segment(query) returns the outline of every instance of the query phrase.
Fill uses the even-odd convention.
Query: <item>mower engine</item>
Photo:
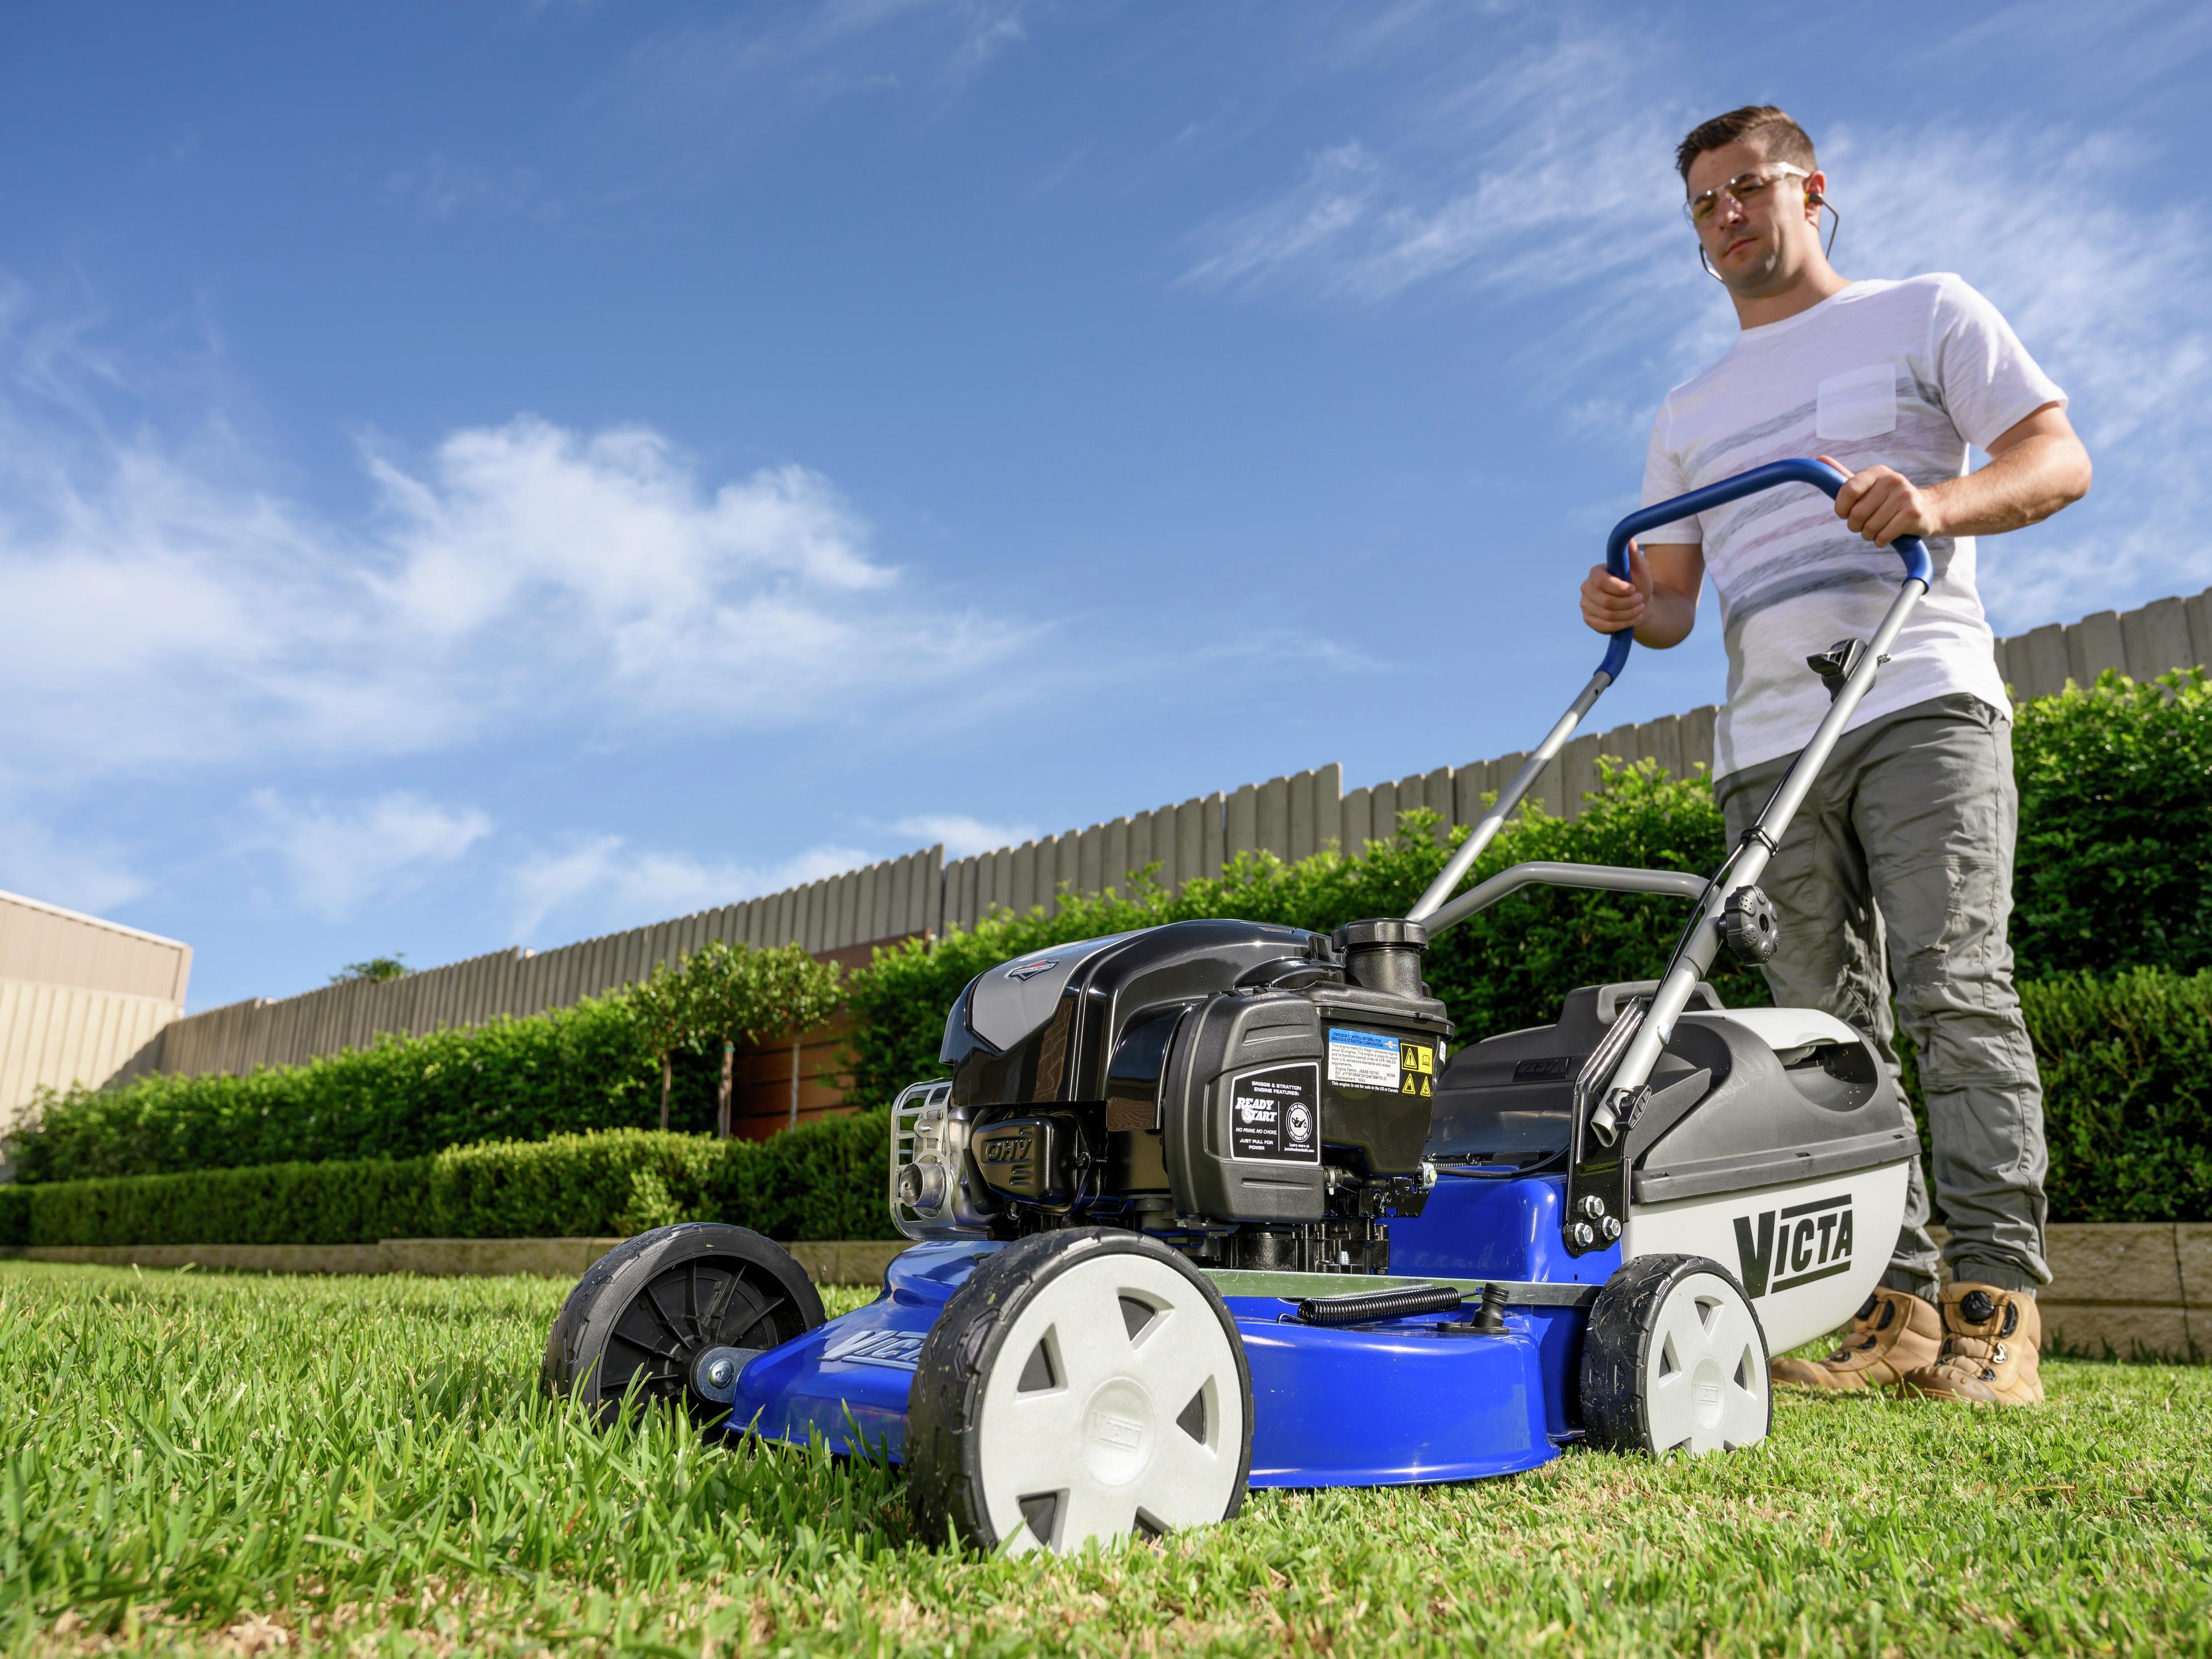
[[[1208,1266],[1376,1274],[1389,1271],[1389,1218],[1419,1214],[1436,1174],[1423,1155],[1451,1022],[1420,980],[1425,930],[1402,920],[1350,923],[1332,935],[1238,921],[1195,921],[1051,947],[991,969],[968,985],[949,1015],[940,1054],[952,1078],[908,1089],[895,1109],[890,1152],[890,1210],[908,1238],[1013,1237],[1069,1226],[1119,1225],[1155,1236]]]

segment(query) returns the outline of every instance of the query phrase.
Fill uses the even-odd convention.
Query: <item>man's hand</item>
[[[1594,630],[1608,635],[1625,629],[1634,628],[1643,621],[1650,599],[1653,580],[1649,563],[1633,540],[1626,546],[1631,574],[1627,581],[1613,575],[1604,563],[1593,567],[1581,589],[1581,609],[1584,622]]]
[[[1835,514],[1847,520],[1851,529],[1875,545],[1887,547],[1899,536],[1910,535],[1923,538],[1946,533],[1941,504],[1934,490],[1922,489],[1890,466],[1877,465],[1850,475],[1835,499]],[[1820,459],[1840,471],[1850,471],[1831,458],[1823,455]]]

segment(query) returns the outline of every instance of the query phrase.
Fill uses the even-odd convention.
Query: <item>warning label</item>
[[[1310,1061],[1282,1066],[1246,1074],[1231,1083],[1231,1156],[1243,1159],[1317,1163],[1319,1158],[1318,1114],[1320,1079],[1318,1065]]]
[[[1434,1090],[1434,1079],[1439,1054],[1436,1046],[1407,1041],[1401,1044],[1401,1075],[1398,1091],[1401,1094],[1420,1097],[1432,1097]]]
[[[1333,1027],[1328,1030],[1328,1081],[1334,1085],[1398,1092],[1401,1076],[1401,1040],[1394,1035]]]

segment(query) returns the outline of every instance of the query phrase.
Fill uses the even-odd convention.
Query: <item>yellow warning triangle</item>
[[[1432,1095],[1432,1091],[1428,1078],[1424,1077],[1421,1083],[1420,1094],[1425,1097],[1429,1097]]]
[[[1404,1079],[1401,1091],[1407,1094],[1413,1094],[1416,1092],[1413,1073],[1407,1073]]]

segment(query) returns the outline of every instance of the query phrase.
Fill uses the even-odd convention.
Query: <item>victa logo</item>
[[[878,1329],[843,1335],[825,1346],[823,1358],[913,1371],[917,1370],[919,1353],[924,1340],[923,1334]]]
[[[1850,1194],[1845,1194],[1734,1220],[1741,1280],[1747,1294],[1755,1298],[1843,1273],[1850,1267],[1853,1247],[1853,1214]]]

